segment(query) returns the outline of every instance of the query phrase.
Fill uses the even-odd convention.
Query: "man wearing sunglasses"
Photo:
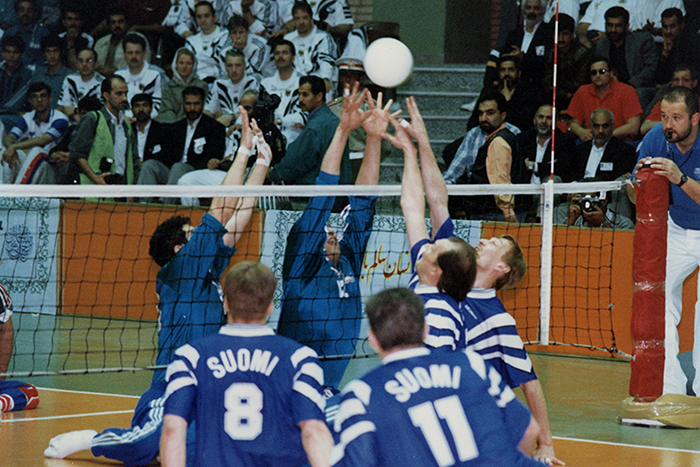
[[[615,127],[612,135],[623,140],[631,141],[637,137],[643,113],[638,97],[637,91],[631,86],[620,82],[616,79],[610,67],[609,60],[600,56],[592,58],[589,67],[591,83],[581,86],[574,95],[566,112],[571,118],[570,125],[571,131],[583,142],[589,141],[593,138],[591,129],[586,126],[594,110],[601,108],[610,110],[614,117]]]

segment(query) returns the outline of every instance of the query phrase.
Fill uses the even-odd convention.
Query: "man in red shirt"
[[[572,132],[582,141],[588,141],[592,139],[591,129],[586,127],[594,110],[601,108],[609,109],[614,114],[615,128],[612,135],[620,139],[630,141],[637,138],[643,113],[636,90],[631,86],[619,82],[614,76],[607,59],[600,57],[594,57],[589,67],[591,84],[582,85],[574,95],[566,113],[571,117],[570,126]]]

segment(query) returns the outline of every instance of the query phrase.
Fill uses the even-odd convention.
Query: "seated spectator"
[[[294,44],[296,51],[295,67],[300,74],[317,76],[325,80],[326,86],[326,91],[331,97],[337,80],[337,71],[335,64],[338,54],[337,45],[331,36],[327,32],[319,30],[314,24],[311,8],[305,1],[296,1],[292,9],[294,23],[296,30],[285,35],[284,39],[288,40]]]
[[[326,88],[324,80],[314,75],[302,77],[299,81],[299,105],[301,110],[309,114],[309,120],[304,129],[294,142],[288,145],[285,157],[271,169],[268,175],[273,183],[312,185],[318,176],[324,155],[329,146],[339,122],[339,118],[335,116],[325,103]],[[345,147],[341,162],[339,184],[352,184],[352,173],[347,146]]]
[[[573,17],[560,13],[559,18],[557,52],[557,108],[565,110],[568,106],[573,96],[580,86],[587,83],[587,65],[590,58],[590,50],[583,46],[575,36],[576,23]],[[553,85],[553,74],[549,72],[544,75],[543,84],[544,94],[551,97]],[[548,55],[547,70],[553,70],[554,52],[552,49]]]
[[[610,110],[614,116],[615,124],[613,135],[622,140],[633,140],[637,137],[643,112],[641,108],[636,90],[631,86],[621,83],[616,79],[609,65],[608,59],[596,56],[592,58],[589,68],[591,83],[581,86],[572,99],[567,109],[567,115],[571,118],[570,125],[571,131],[582,141],[586,142],[592,139],[591,129],[585,127],[595,109],[602,108]]]
[[[148,94],[143,93],[135,95],[132,99],[131,107],[134,117],[134,121],[132,124],[133,130],[137,137],[137,147],[140,167],[146,160],[158,157],[161,153],[167,150],[167,141],[171,137],[168,126],[155,121],[151,119],[152,103],[152,97]]]
[[[549,180],[551,173],[552,106],[547,103],[538,108],[535,114],[533,128],[516,136],[517,146],[520,153],[520,157],[524,162],[529,174],[529,182],[533,184],[539,184]],[[554,165],[555,175],[561,177],[564,169],[562,163],[566,156],[574,150],[574,141],[570,137],[555,128],[555,154]]]
[[[115,75],[121,76],[128,85],[128,102],[135,95],[141,93],[151,94],[153,99],[153,109],[152,118],[156,117],[158,113],[162,94],[162,80],[161,73],[152,67],[145,60],[146,42],[142,36],[130,33],[125,36],[123,42],[124,56],[127,62],[127,66],[115,72]],[[124,116],[131,117],[131,112],[127,110]]]
[[[580,8],[581,0],[549,0],[548,5],[545,10],[544,21],[551,23],[555,15],[558,6],[559,20],[560,22],[559,27],[561,32],[561,20],[563,15],[566,15],[574,20],[574,32],[580,16]]]
[[[605,36],[598,41],[595,48],[596,54],[608,59],[609,66],[615,71],[615,75],[618,81],[632,86],[637,90],[642,107],[649,103],[653,97],[654,78],[658,61],[658,53],[652,36],[646,32],[629,32],[629,12],[620,6],[611,8],[605,12]]]
[[[296,51],[293,43],[284,39],[275,44],[273,53],[275,66],[278,71],[272,76],[262,79],[260,84],[271,94],[279,96],[281,100],[275,111],[275,122],[286,138],[288,144],[295,140],[298,135],[302,131],[307,119],[299,107],[298,96],[299,80],[302,76],[294,67]]]
[[[51,107],[56,109],[61,93],[64,79],[73,71],[63,65],[62,57],[63,55],[63,49],[61,40],[55,35],[50,35],[42,38],[41,50],[45,60],[45,65],[37,66],[32,76],[31,82],[43,82],[47,84],[51,87]]]
[[[636,160],[636,154],[633,146],[622,141],[614,136],[615,117],[610,110],[602,108],[594,111],[590,118],[590,124],[592,139],[578,145],[566,160],[562,161],[565,167],[562,177],[565,182],[579,181],[585,178],[596,178],[603,181],[612,181],[626,174],[631,173],[634,168]]]
[[[685,13],[684,0],[635,0],[634,6],[630,7],[630,29],[634,31],[645,31],[655,36],[660,36],[662,33],[662,23],[661,18],[664,11],[671,8],[678,9],[682,16]]]
[[[199,0],[171,0],[173,4],[171,11],[177,6],[177,15],[170,25],[174,27],[174,32],[184,39],[186,39],[200,31],[195,19],[195,7]],[[214,10],[221,13],[217,16],[218,26],[224,26],[226,8],[230,0],[211,0]]]
[[[173,73],[172,79],[167,82],[163,87],[163,93],[160,110],[156,120],[163,123],[172,123],[185,117],[183,106],[182,97],[182,91],[185,87],[192,86],[199,87],[208,93],[208,84],[204,81],[198,78],[196,73],[197,65],[197,61],[194,53],[188,48],[183,47],[177,50],[171,66]]]
[[[663,41],[661,45],[659,61],[657,67],[654,81],[657,86],[667,84],[672,78],[672,74],[678,65],[683,64],[695,64],[700,56],[700,36],[697,32],[685,27],[685,18],[682,11],[677,8],[670,8],[663,11],[661,15],[662,33]],[[694,72],[698,71],[697,65],[694,65]]]
[[[657,101],[645,119],[641,126],[640,131],[641,135],[645,135],[654,126],[661,122],[661,100],[670,87],[677,86],[685,87],[691,89],[697,94],[697,90],[698,79],[697,74],[688,65],[680,64],[674,69],[673,78],[670,84],[662,87],[657,94]]]
[[[258,80],[253,76],[247,76],[245,71],[246,67],[245,57],[242,51],[232,49],[226,53],[224,60],[227,77],[218,79],[214,82],[207,100],[205,108],[205,113],[210,116],[216,117],[218,122],[226,126],[235,121],[238,116],[238,106],[243,93],[248,90],[257,90],[259,86]]]
[[[116,74],[102,81],[101,90],[104,106],[97,112],[87,114],[82,118],[79,126],[74,132],[69,147],[70,159],[81,168],[80,184],[134,184],[138,178],[139,164],[136,137],[130,125],[125,120],[123,113],[127,108],[128,85],[122,76]]]
[[[237,15],[245,19],[250,31],[254,34],[262,36],[268,36],[279,29],[282,23],[279,18],[277,1],[273,2],[258,0],[232,0],[227,2],[224,13],[224,24],[228,24],[231,18]]]
[[[55,183],[56,177],[54,172],[48,162],[48,153],[64,136],[68,127],[68,119],[64,114],[50,107],[51,97],[51,88],[45,83],[40,82],[31,84],[27,92],[32,111],[24,114],[13,129],[3,140],[4,150],[0,167],[2,171],[2,184],[26,184]]]
[[[21,37],[4,35],[0,42],[0,50],[3,60],[0,64],[0,114],[6,133],[14,126],[18,119],[17,114],[24,109],[26,102],[26,91],[31,80],[32,73],[25,65],[23,60],[25,48],[25,43]]]
[[[228,32],[230,41],[226,42],[228,46],[223,49],[220,55],[221,68],[224,74],[224,58],[227,51],[233,49],[242,50],[245,56],[247,67],[246,72],[249,74],[256,74],[262,77],[268,77],[274,74],[275,69],[271,53],[270,48],[267,44],[267,39],[256,34],[251,34],[246,19],[239,15],[233,15],[227,24]]]
[[[39,23],[39,9],[36,0],[16,0],[14,4],[14,9],[17,21],[16,25],[11,27],[6,30],[4,35],[9,37],[14,36],[19,36],[23,41],[25,45],[24,52],[24,63],[27,65],[33,65],[42,61],[40,46],[42,38],[47,36],[51,33]]]
[[[78,9],[71,7],[70,3],[67,3],[65,8],[62,9],[61,23],[66,30],[58,35],[63,40],[66,53],[65,61],[70,69],[77,70],[78,66],[77,60],[77,56],[80,51],[86,48],[93,48],[94,44],[94,39],[90,35],[83,31],[84,22]]]
[[[570,195],[570,201],[560,204],[554,208],[553,215],[553,220],[554,224],[560,224],[572,226],[579,226],[601,228],[628,229],[634,229],[634,224],[630,218],[616,212],[613,206],[609,205],[609,201],[612,193],[603,191],[583,194],[575,193]],[[596,179],[585,179],[586,182],[600,181]]]
[[[287,8],[281,8],[280,16],[285,24],[289,24],[289,20],[293,21],[294,9],[296,3],[308,3],[310,6],[310,17],[313,21],[324,25],[322,29],[335,37],[339,37],[347,35],[352,29],[354,24],[349,4],[347,0],[332,0],[307,2],[303,0],[297,2],[288,2],[293,3],[291,11]]]
[[[182,92],[185,117],[171,125],[170,136],[167,150],[161,152],[162,155],[146,160],[143,164],[138,184],[153,185],[174,185],[185,174],[194,170],[205,169],[212,160],[219,161],[223,158],[225,147],[225,128],[209,116],[202,114],[204,104],[205,92],[201,87],[185,87]],[[167,198],[162,201],[174,205],[178,200],[174,198]]]
[[[594,48],[597,43],[605,34],[605,20],[604,16],[606,11],[610,8],[617,6],[627,6],[627,0],[604,0],[597,2],[590,2],[586,8],[584,15],[579,19],[576,35],[584,46],[588,48]]]
[[[217,18],[213,5],[207,1],[199,1],[195,7],[195,19],[200,30],[200,32],[189,37],[186,41],[185,46],[193,52],[197,59],[197,77],[209,83],[213,83],[221,74],[219,62],[220,53],[224,48],[228,38],[226,29],[219,27],[216,22]]]
[[[546,0],[525,0],[522,4],[524,25],[517,27],[508,34],[505,45],[501,50],[501,56],[508,55],[516,55],[520,61],[521,79],[526,86],[541,89],[542,81],[547,71],[547,57],[553,46],[553,28],[543,20],[545,11]]]
[[[58,102],[58,108],[73,121],[77,121],[81,117],[76,111],[77,105],[80,99],[89,96],[101,97],[100,85],[105,78],[96,72],[97,60],[97,56],[95,51],[91,49],[83,49],[78,54],[77,60],[78,64],[78,73],[69,75],[64,79],[60,98]]]
[[[64,136],[57,145],[53,147],[49,153],[49,163],[53,165],[54,172],[56,173],[56,184],[79,184],[81,170],[74,161],[70,159],[70,154],[69,149],[73,134],[78,125],[76,122],[71,122]],[[89,112],[99,111],[103,105],[99,97],[94,95],[84,97],[78,101],[78,106],[76,111],[78,120]]]
[[[541,94],[538,87],[529,86],[527,82],[522,80],[522,74],[519,59],[512,55],[507,55],[500,58],[498,63],[499,79],[495,86],[487,86],[482,89],[480,97],[497,92],[505,97],[505,105],[506,121],[523,131],[529,130],[532,126],[532,120],[538,105],[541,101]],[[479,125],[479,112],[476,108],[468,121],[467,130]]]
[[[98,62],[97,71],[104,76],[111,76],[114,72],[127,66],[126,60],[123,47],[123,40],[125,36],[129,31],[129,26],[125,11],[117,7],[113,7],[108,10],[107,15],[107,23],[110,33],[97,40],[94,48],[98,58]],[[146,43],[146,49],[144,57],[146,62],[151,62],[151,50],[150,45],[144,36],[138,33],[132,31],[129,33],[140,35]]]
[[[516,183],[527,182],[523,162],[517,151],[515,136],[505,125],[506,114],[505,107],[505,98],[500,92],[483,94],[477,104],[477,110],[479,117],[479,127],[487,136],[484,143],[478,150],[474,162],[469,169],[469,178],[463,181],[469,184],[507,184]],[[524,211],[521,205],[516,206],[516,198],[512,195],[491,195],[450,197],[450,216],[454,218],[467,216],[473,220],[497,220],[517,223],[516,210],[519,215]]]

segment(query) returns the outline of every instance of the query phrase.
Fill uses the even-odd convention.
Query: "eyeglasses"
[[[590,74],[591,76],[595,76],[599,74],[601,75],[605,75],[609,70],[604,68],[603,69],[595,70],[590,70]]]

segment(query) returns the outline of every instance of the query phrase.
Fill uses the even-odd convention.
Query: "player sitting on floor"
[[[177,348],[194,340],[216,333],[224,322],[224,318],[219,279],[235,251],[233,247],[242,234],[251,217],[256,198],[219,198],[213,200],[208,212],[203,216],[201,224],[195,228],[189,225],[189,218],[173,217],[159,226],[151,238],[149,252],[156,263],[162,266],[157,277],[156,289],[159,299],[159,319],[157,367],[169,364]],[[151,386],[141,397],[136,407],[131,427],[127,429],[110,428],[99,434],[93,430],[70,432],[52,438],[44,455],[53,458],[62,458],[78,451],[90,449],[94,455],[122,461],[126,465],[142,465],[150,463],[157,457],[161,431],[165,390],[165,369],[155,370]],[[245,129],[237,156],[223,181],[222,185],[239,185],[243,183],[245,169],[252,143],[251,126],[258,136],[258,159],[246,185],[261,185],[267,174],[271,153],[254,121],[249,124],[246,111],[240,107]]]
[[[19,411],[19,410],[35,408],[39,403],[39,397],[36,388],[30,384],[18,381],[4,381],[11,357],[12,353],[14,336],[14,328],[11,317],[12,313],[11,307],[12,303],[11,299],[5,288],[0,284],[0,412]]]
[[[534,446],[538,431],[537,424],[528,411],[516,398],[512,390],[503,383],[499,374],[478,355],[472,352],[439,352],[422,346],[427,333],[422,300],[409,289],[386,289],[369,299],[366,308],[370,324],[369,342],[382,359],[382,365],[359,379],[348,383],[343,390],[340,408],[334,427],[340,440],[332,450],[331,466],[390,466],[405,467],[412,466],[543,466],[540,462],[526,456]]]
[[[444,180],[439,172],[421,116],[413,97],[405,101],[411,117],[411,124],[402,119],[400,123],[395,121],[396,137],[387,135],[387,139],[404,152],[404,171],[402,181],[401,205],[405,220],[413,267],[413,275],[408,287],[424,300],[426,312],[426,321],[430,331],[425,342],[428,347],[455,350],[464,349],[466,345],[463,319],[458,305],[466,296],[474,281],[476,269],[476,254],[474,248],[462,239],[454,235],[454,226],[447,209],[447,193]],[[425,225],[425,196],[434,197],[437,191],[436,184],[441,184],[444,195],[444,209],[431,209],[432,239]],[[421,168],[419,168],[415,146],[411,140],[410,135],[415,136],[420,150]],[[437,179],[428,176],[436,171]],[[434,171],[427,169],[434,164]],[[427,189],[424,196],[424,184]]]
[[[312,467],[327,465],[333,443],[332,437],[324,420],[323,373],[315,352],[291,339],[277,335],[266,324],[272,310],[276,280],[270,268],[257,262],[240,262],[227,273],[224,286],[224,307],[228,323],[216,334],[179,348],[168,368],[168,383],[161,446],[161,462],[164,467],[186,467],[185,443],[189,421],[195,421],[196,441],[194,466],[251,466],[272,465],[301,466],[310,463]]]
[[[327,223],[336,197],[332,196],[312,197],[301,217],[294,225],[288,237],[283,268],[284,291],[278,332],[312,348],[322,356],[343,356],[342,359],[324,360],[322,364],[327,385],[335,389],[340,383],[359,336],[362,308],[360,292],[360,279],[362,264],[372,227],[375,196],[351,196],[345,212],[345,230],[337,234]],[[316,184],[331,186],[338,184],[343,152],[350,132],[362,125],[368,135],[363,161],[356,181],[356,185],[377,185],[379,176],[381,136],[388,128],[391,99],[383,109],[380,95],[376,107],[367,90],[358,95],[359,85],[355,85],[351,95],[345,97],[341,121],[324,156]],[[365,100],[371,109],[364,113],[360,106]]]

